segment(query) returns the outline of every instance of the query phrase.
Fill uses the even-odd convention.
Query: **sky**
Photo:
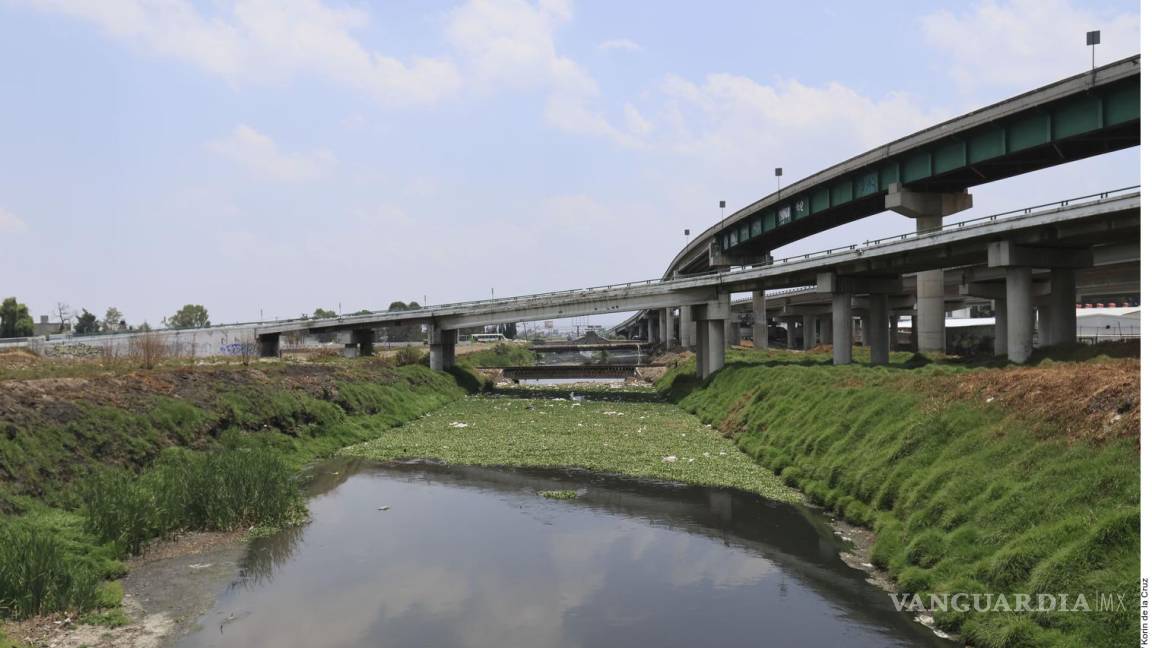
[[[691,230],[694,235],[719,219],[718,200],[726,200],[731,212],[776,190],[773,167],[783,167],[785,185],[910,132],[1089,68],[1085,31],[1102,30],[1097,64],[1139,53],[1138,1],[1013,0],[804,3],[570,0],[399,0],[384,2],[317,0],[0,0],[0,296],[16,295],[38,319],[61,303],[99,313],[115,305],[132,324],[158,322],[187,302],[206,305],[214,323],[290,317],[316,309],[379,309],[398,299],[432,304],[658,278]],[[975,205],[966,218],[1139,183],[1139,147],[972,189]],[[886,212],[777,249],[777,257],[909,231],[909,219]]]

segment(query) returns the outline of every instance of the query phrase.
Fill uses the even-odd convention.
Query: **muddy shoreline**
[[[155,542],[142,556],[127,561],[128,573],[121,581],[124,589],[123,612],[130,623],[116,628],[82,623],[63,614],[39,617],[6,625],[5,631],[9,639],[38,648],[80,648],[86,646],[99,646],[113,648],[161,648],[171,645],[195,627],[196,620],[211,607],[219,593],[235,580],[248,545],[247,531],[222,533],[189,533],[172,540]]]

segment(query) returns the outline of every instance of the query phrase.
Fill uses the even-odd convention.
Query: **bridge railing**
[[[795,255],[777,260],[772,263],[763,263],[742,267],[749,268],[763,267],[767,265],[777,265],[823,257],[831,256],[842,253],[874,248],[885,244],[919,238],[928,237],[972,227],[1030,215],[1035,211],[1050,208],[1060,208],[1085,205],[1110,199],[1139,195],[1140,184],[1128,187],[1061,200],[1017,209],[948,224],[920,232],[911,232],[862,242],[814,252]]]

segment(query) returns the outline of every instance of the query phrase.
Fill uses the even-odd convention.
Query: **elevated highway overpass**
[[[292,320],[254,326],[264,355],[276,354],[281,334],[298,331],[318,332],[349,331],[363,352],[370,352],[373,329],[417,321],[428,327],[432,367],[440,369],[453,365],[457,329],[479,325],[642,310],[661,312],[675,305],[690,310],[696,324],[698,373],[706,376],[722,366],[731,293],[811,287],[830,296],[835,361],[850,362],[853,298],[866,297],[876,324],[888,322],[889,297],[904,290],[903,275],[924,270],[969,268],[969,283],[1005,302],[997,317],[1005,329],[1004,342],[1010,358],[1020,363],[1031,353],[1035,298],[1033,286],[1035,270],[1047,271],[1051,283],[1050,314],[1053,343],[1062,343],[1075,333],[1067,324],[1075,309],[1074,271],[1107,262],[1139,236],[1140,192],[1133,189],[984,217],[921,232],[811,253],[722,273],[710,273],[500,299],[431,306],[411,311],[372,313],[335,318]],[[887,362],[888,345],[873,343],[874,362]]]
[[[886,210],[914,219],[917,232],[939,228],[943,218],[972,207],[970,187],[1140,144],[1140,56],[1138,55],[1033,90],[936,125],[871,150],[798,181],[739,210],[705,230],[675,255],[662,276],[666,278],[771,263],[773,250],[806,237]],[[940,269],[919,273],[916,294],[919,347],[927,351],[943,351],[945,300]],[[673,333],[673,314],[643,312],[617,326],[615,330],[635,330],[642,321],[687,344],[693,343],[694,331],[690,315],[680,318],[678,335]],[[764,343],[763,326],[757,328],[757,343]]]

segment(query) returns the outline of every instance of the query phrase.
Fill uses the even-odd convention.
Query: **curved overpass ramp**
[[[943,215],[971,206],[967,188],[1140,144],[1140,55],[1136,55],[1083,74],[1076,75],[985,107],[880,146],[800,180],[741,209],[708,228],[675,255],[662,276],[667,278],[771,262],[771,251],[801,239],[889,209],[901,211],[900,196],[922,196],[946,202]],[[616,326],[619,331],[637,326],[643,312]]]

